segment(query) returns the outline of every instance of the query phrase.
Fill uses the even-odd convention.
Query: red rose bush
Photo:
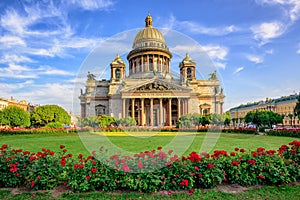
[[[172,150],[165,152],[160,146],[155,150],[142,152],[132,155],[124,155],[120,153],[108,156],[107,151],[103,146],[97,152],[93,151],[91,156],[77,155],[69,154],[65,146],[60,144],[59,152],[54,152],[48,149],[42,148],[41,152],[30,152],[19,149],[12,149],[5,144],[0,147],[0,187],[21,187],[25,186],[32,190],[45,189],[51,189],[61,185],[68,187],[74,191],[79,192],[96,190],[111,191],[122,189],[145,192],[153,192],[161,190],[187,190],[192,194],[195,188],[211,188],[221,184],[258,185],[274,185],[296,181],[300,179],[300,141],[295,140],[287,145],[283,145],[277,150],[268,150],[261,148],[251,151],[235,147],[233,152],[227,152],[223,150],[216,150],[212,154],[192,152],[187,156],[178,157]]]

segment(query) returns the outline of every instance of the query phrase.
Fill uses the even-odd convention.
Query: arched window
[[[116,69],[115,74],[115,78],[118,79],[120,78],[120,73],[121,73],[120,69]]]
[[[187,68],[187,78],[192,78],[192,72],[191,68]]]

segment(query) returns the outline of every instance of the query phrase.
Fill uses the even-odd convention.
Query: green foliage
[[[23,110],[23,109],[16,106],[7,106],[0,114],[0,119],[2,124],[5,125],[12,127],[29,127],[30,125],[30,117],[28,112]]]
[[[70,124],[70,117],[66,111],[64,109],[59,106],[55,105],[43,105],[45,106],[40,106],[35,108],[31,113],[30,118],[32,125],[37,126],[46,126],[48,123],[53,122],[58,122],[64,124]]]
[[[211,114],[211,123],[214,125],[224,125],[225,117],[225,115],[219,114]]]
[[[211,115],[203,116],[197,113],[193,113],[195,114],[190,114],[182,115],[180,118],[179,128],[190,128],[194,126],[198,126],[197,127],[201,125],[203,126],[207,125],[211,123]]]
[[[81,120],[80,124],[82,125],[80,126],[87,127],[85,126],[92,127],[98,127],[99,125],[99,121],[97,117],[95,116],[88,116]]]
[[[128,117],[124,118],[116,119],[115,123],[119,126],[126,126],[124,127],[129,126],[135,126],[137,124],[135,119],[134,119],[131,117]]]
[[[60,122],[51,122],[47,124],[46,127],[51,128],[64,128],[64,124],[63,124]]]
[[[115,122],[115,118],[110,116],[108,116],[104,114],[98,117],[99,125],[100,127],[105,128],[110,126],[114,124]]]
[[[245,121],[246,123],[250,123],[250,122],[259,126],[264,125],[269,125],[270,128],[272,125],[282,123],[284,116],[274,112],[265,110],[254,110],[256,111],[251,111],[247,113],[245,117]]]

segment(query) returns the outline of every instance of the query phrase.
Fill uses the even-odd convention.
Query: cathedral
[[[181,116],[190,113],[198,113],[202,115],[208,115],[212,113],[222,114],[224,99],[223,89],[221,88],[217,77],[216,72],[212,72],[207,80],[198,80],[196,77],[196,64],[187,52],[184,59],[178,64],[180,72],[180,77],[173,77],[170,71],[170,62],[172,58],[172,53],[170,52],[163,35],[160,31],[152,26],[152,18],[149,13],[145,20],[145,27],[137,33],[133,42],[132,49],[127,55],[128,67],[122,58],[118,54],[110,64],[111,75],[110,80],[96,80],[94,74],[88,73],[84,93],[82,90],[79,97],[81,108],[81,117],[94,116],[99,116],[103,114],[119,118],[131,117],[136,120],[138,126],[174,126]]]

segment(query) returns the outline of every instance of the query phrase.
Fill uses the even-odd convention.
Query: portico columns
[[[122,99],[122,118],[125,118],[126,116],[126,112],[125,114],[126,110],[126,99]]]
[[[150,126],[153,126],[153,100],[151,97],[150,102]]]
[[[177,109],[178,107],[177,111],[178,109],[178,121],[180,119],[181,115],[181,99],[178,99],[178,104]]]
[[[132,114],[132,118],[135,119],[135,112],[134,107],[135,99],[131,99],[132,105],[131,104]]]
[[[141,124],[143,127],[144,123],[144,99],[141,99]]]
[[[169,126],[172,126],[172,109],[171,105],[172,99],[171,98],[167,99],[170,101],[168,101],[169,109]]]
[[[163,111],[162,98],[159,99],[160,107],[160,119],[159,122],[160,120],[160,125],[164,126],[163,125]]]

